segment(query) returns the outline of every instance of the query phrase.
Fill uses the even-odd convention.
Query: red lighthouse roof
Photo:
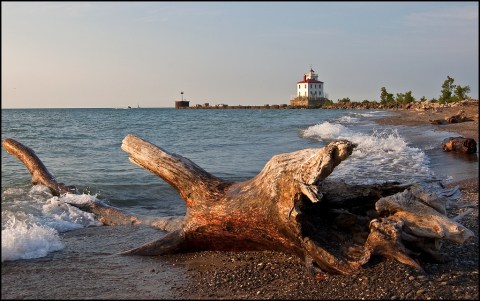
[[[321,83],[323,84],[324,83],[318,80],[310,79],[306,79],[308,80],[303,80],[296,83],[298,84],[302,84]]]
[[[324,83],[321,81],[310,79],[304,79],[304,80],[297,82],[297,84],[306,83]]]
[[[317,80],[317,76],[314,72],[313,68],[310,69],[310,73],[309,75],[307,74],[304,74],[303,81],[296,82],[298,83],[296,84],[309,83],[324,83],[321,81]],[[307,78],[307,75],[308,75],[308,80]]]

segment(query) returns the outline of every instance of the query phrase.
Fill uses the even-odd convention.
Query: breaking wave
[[[357,144],[357,146],[350,157],[336,168],[330,177],[343,179],[347,182],[361,184],[365,184],[389,182],[410,182],[413,180],[432,178],[432,173],[428,167],[429,160],[423,151],[409,145],[396,129],[387,129],[380,131],[374,129],[368,133],[358,132],[341,124],[331,123],[327,121],[309,127],[302,132],[302,137],[313,139],[327,143],[333,140],[340,139],[345,139]]]
[[[27,259],[44,257],[51,252],[65,248],[58,233],[85,227],[102,225],[95,217],[93,213],[85,212],[67,203],[79,203],[95,200],[96,196],[86,195],[66,195],[59,197],[53,196],[45,186],[35,185],[30,190],[19,188],[9,188],[2,192],[2,262],[20,259]]]

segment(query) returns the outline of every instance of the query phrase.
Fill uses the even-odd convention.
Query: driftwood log
[[[460,110],[456,115],[448,116],[447,116],[443,119],[439,119],[429,120],[431,124],[442,125],[448,124],[459,123],[470,121],[473,121],[473,119],[469,118],[466,114],[464,110]]]
[[[442,143],[442,149],[445,151],[450,152],[450,151],[469,154],[473,154],[477,152],[477,144],[475,140],[471,138],[457,137],[451,137],[444,139]]]
[[[401,185],[397,183],[351,186],[341,181],[335,182],[326,179],[333,169],[351,154],[355,145],[345,140],[335,141],[320,149],[306,149],[273,156],[258,175],[251,179],[241,182],[232,182],[215,177],[188,159],[165,150],[133,135],[127,135],[123,141],[121,148],[130,155],[129,160],[157,175],[176,189],[186,204],[186,215],[182,217],[150,217],[135,215],[96,201],[84,204],[71,204],[87,211],[94,212],[104,224],[146,224],[169,232],[158,239],[121,254],[128,255],[155,255],[206,250],[240,251],[245,250],[272,250],[295,254],[303,258],[311,272],[323,271],[333,273],[350,274],[363,265],[375,254],[394,259],[423,271],[418,260],[419,254],[440,261],[445,259],[440,250],[443,239],[462,244],[474,234],[457,222],[462,216],[451,218],[446,217],[446,208],[459,198],[458,187],[448,190],[439,183]],[[56,182],[32,150],[13,139],[4,139],[3,147],[22,162],[32,174],[32,182],[48,186],[53,194],[76,193],[76,188]]]

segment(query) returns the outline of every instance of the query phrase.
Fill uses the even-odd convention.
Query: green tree
[[[412,91],[408,91],[407,93],[406,91],[405,97],[406,99],[406,103],[410,103],[415,102],[415,99],[412,94]]]
[[[329,99],[325,99],[325,103],[323,104],[328,105],[334,104],[333,103],[333,101]]]
[[[413,98],[412,93],[413,92],[409,91],[405,93],[397,93],[397,95],[396,99],[397,103],[406,104],[410,103],[415,101],[414,96]]]
[[[461,101],[467,99],[468,97],[467,93],[471,92],[470,91],[470,87],[468,85],[463,87],[459,85],[457,85],[454,92],[456,97],[458,101]]]
[[[397,93],[396,96],[396,102],[399,103],[404,103],[405,95],[404,93]]]
[[[387,92],[386,88],[384,87],[382,87],[381,90],[380,100],[381,104],[392,104],[395,102],[394,99],[393,94]]]
[[[338,99],[338,103],[349,103],[350,101],[350,100],[347,96],[346,98]]]
[[[447,76],[447,81],[446,79],[442,85],[442,87],[441,94],[439,98],[439,103],[448,103],[453,101],[452,98],[452,94],[456,86],[452,83],[454,83],[454,79],[449,76]]]

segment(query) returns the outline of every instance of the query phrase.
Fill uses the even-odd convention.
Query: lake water
[[[432,179],[450,181],[473,177],[478,174],[478,155],[462,156],[443,152],[439,144],[453,133],[433,131],[433,127],[378,126],[375,119],[390,115],[389,111],[354,110],[227,109],[221,110],[177,110],[169,108],[152,108],[148,109],[2,109],[2,139],[12,138],[32,149],[58,181],[70,185],[75,185],[81,194],[59,197],[53,197],[45,187],[31,185],[31,175],[22,163],[2,149],[2,261],[44,257],[51,252],[64,249],[59,233],[88,226],[101,226],[94,216],[64,203],[64,198],[94,198],[135,213],[156,216],[184,215],[185,209],[184,202],[173,188],[157,176],[129,162],[127,154],[119,148],[126,134],[133,134],[168,151],[188,158],[207,171],[225,180],[242,181],[256,176],[273,155],[290,152],[305,148],[321,148],[334,139],[347,139],[358,144],[352,155],[338,166],[330,176],[351,183],[411,182]]]

